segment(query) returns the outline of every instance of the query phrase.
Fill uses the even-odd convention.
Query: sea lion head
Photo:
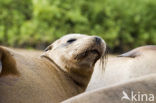
[[[104,40],[99,37],[95,36],[91,36],[80,34],[68,34],[57,40],[49,46],[47,47],[45,51],[47,51],[42,55],[45,56],[46,56],[53,60],[62,70],[68,73],[74,78],[80,76],[81,78],[81,76],[85,77],[86,76],[90,78],[91,74],[92,74],[93,70],[95,64],[98,59],[103,58],[105,57],[106,45],[104,41]],[[100,59],[102,60],[104,59]]]

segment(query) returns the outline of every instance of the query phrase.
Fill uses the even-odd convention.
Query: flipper
[[[133,50],[132,50],[126,53],[120,55],[117,57],[125,57],[136,58],[134,57],[140,56],[140,51],[139,51],[135,49]]]
[[[16,62],[14,58],[9,51],[10,50],[8,50],[5,48],[1,46],[0,47],[0,77],[7,75],[11,75],[10,74],[14,75],[18,75],[19,74],[17,70],[16,63]]]

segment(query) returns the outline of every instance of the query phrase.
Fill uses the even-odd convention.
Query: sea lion
[[[1,46],[0,49],[0,70],[1,68],[0,77],[0,103],[56,103],[64,100],[68,98],[76,95],[84,91],[87,86],[93,71],[94,65],[98,59],[103,58],[105,54],[106,45],[104,41],[99,37],[95,36],[91,36],[76,34],[71,34],[63,37],[57,40],[46,48],[45,52],[39,57],[34,57],[26,55],[22,55],[22,53],[17,53],[9,49],[7,49]]]
[[[114,57],[108,57],[108,59],[105,72],[103,73],[101,73],[101,69],[98,68],[100,68],[98,62],[95,66],[95,70],[93,74],[92,78],[87,88],[87,91],[92,90],[98,88],[107,87],[112,85],[117,84],[128,81],[135,78],[151,74],[152,73],[156,73],[156,46],[152,45],[147,45],[149,46],[145,46],[139,47],[121,55]]]
[[[154,73],[146,76],[140,77],[137,78],[124,83],[119,84],[111,86],[107,88],[102,88],[87,92],[85,92],[81,94],[64,101],[60,103],[155,103],[156,101],[156,81],[156,73]]]

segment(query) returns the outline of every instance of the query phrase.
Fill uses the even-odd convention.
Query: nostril
[[[99,37],[95,37],[95,42],[98,44],[102,43],[101,42],[101,38]]]

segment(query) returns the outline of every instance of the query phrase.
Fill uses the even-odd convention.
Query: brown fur
[[[3,64],[3,67],[1,72],[0,77],[3,76],[10,74],[14,75],[18,75],[19,74],[17,70],[16,63],[13,57],[9,52],[10,51],[5,50],[4,48],[0,47],[0,60],[3,62],[0,64]]]
[[[121,99],[123,96],[123,91],[125,91],[131,99],[130,93],[132,92],[132,91],[137,94],[139,91],[141,95],[142,94],[151,94],[155,96],[156,96],[156,74],[150,74],[150,75],[135,79],[132,80],[128,82],[119,84],[117,85],[111,86],[107,88],[103,88],[88,92],[83,93],[77,96],[71,98],[61,103],[155,103],[156,99],[154,96],[154,101],[148,101],[146,102],[144,97],[144,101],[139,102],[135,101],[132,101],[134,102],[124,99],[123,100]],[[136,97],[135,95],[136,99],[138,99],[137,96]]]
[[[34,57],[26,55],[22,55],[22,53],[17,53],[11,50],[4,49],[3,47],[0,47],[0,54],[1,58],[0,61],[2,65],[2,70],[0,73],[1,77],[0,78],[0,103],[57,103],[83,92],[86,88],[92,74],[95,62],[101,57],[103,56],[105,49],[105,45],[101,38],[100,44],[95,41],[95,36],[77,35],[72,35],[66,36],[58,40],[48,47],[44,53],[41,57]],[[73,43],[66,42],[72,38],[76,38],[78,40]],[[76,55],[81,55],[79,59],[75,59]],[[73,45],[79,46],[79,51],[77,48]],[[84,39],[87,41],[80,41]],[[95,49],[92,51],[89,49]],[[86,55],[83,53],[89,53]],[[86,45],[82,44],[86,43]]]
[[[80,85],[75,84],[73,80],[61,71],[59,69],[55,70],[55,65],[48,60],[44,58],[38,58],[21,55],[12,52],[12,57],[9,52],[9,51],[3,49],[3,51],[2,58],[3,56],[2,64],[2,70],[0,80],[0,103],[55,103],[61,101],[77,94],[85,90],[79,86]],[[3,60],[9,60],[7,63]],[[4,68],[5,65],[8,68]],[[12,65],[8,64],[11,63]],[[8,55],[7,56],[7,57],[4,56]]]

